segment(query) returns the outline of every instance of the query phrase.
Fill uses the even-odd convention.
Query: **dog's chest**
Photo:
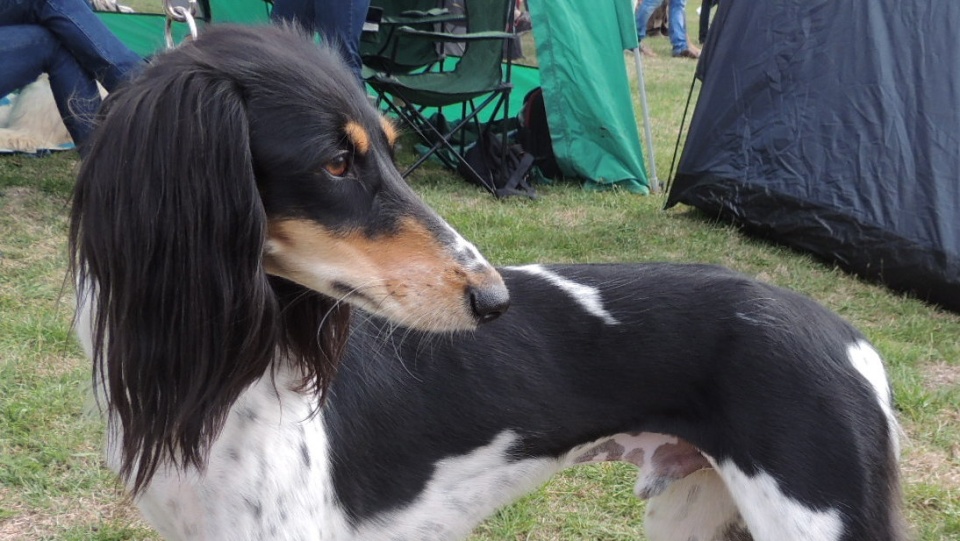
[[[252,540],[256,539],[338,541],[350,538],[351,533],[345,515],[337,504],[330,479],[329,448],[320,415],[312,416],[310,403],[297,393],[284,391],[281,383],[262,381],[243,394],[232,410],[222,433],[211,449],[207,469],[202,475],[192,470],[179,474],[164,470],[154,480],[138,505],[146,518],[168,539],[195,539]]]
[[[358,541],[449,541],[463,539],[485,517],[546,481],[561,465],[551,458],[516,460],[509,453],[519,437],[511,431],[502,432],[490,443],[463,455],[450,456],[434,464],[433,474],[415,499],[391,510],[371,516],[348,518],[334,491],[330,445],[320,413],[310,416],[310,405],[297,393],[276,391],[284,386],[260,381],[244,393],[233,408],[222,433],[212,447],[206,472],[202,475],[192,469],[181,475],[166,469],[159,472],[138,504],[144,516],[166,539]],[[368,467],[381,470],[390,466],[381,462]]]

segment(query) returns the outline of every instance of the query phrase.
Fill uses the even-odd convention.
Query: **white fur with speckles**
[[[524,272],[544,278],[553,285],[561,289],[576,301],[589,313],[599,318],[609,325],[619,325],[620,323],[604,306],[600,292],[597,288],[575,282],[549,270],[540,265],[527,265],[509,268],[511,269]]]
[[[290,390],[299,379],[280,369],[275,382],[266,376],[243,393],[232,409],[222,433],[211,448],[208,469],[202,474],[192,469],[182,473],[165,468],[159,472],[137,503],[146,519],[168,540],[222,540],[239,541],[268,539],[283,540],[338,541],[350,539],[352,534],[344,513],[335,500],[330,472],[329,447],[319,416],[309,417],[314,405],[301,394]],[[114,468],[118,462],[118,455],[108,448],[108,460]],[[309,466],[304,457],[302,448],[308,450]]]

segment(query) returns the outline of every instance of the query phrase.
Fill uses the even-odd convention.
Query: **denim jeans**
[[[79,146],[92,129],[91,119],[101,102],[95,81],[99,81],[110,92],[142,65],[142,60],[111,33],[93,12],[85,0],[0,0],[0,97],[33,81],[39,74],[47,71],[58,108],[71,135]]]
[[[92,129],[92,119],[100,105],[100,95],[96,82],[90,74],[80,66],[75,57],[67,51],[53,34],[41,26],[33,25],[0,26],[0,97],[33,81],[42,73],[48,73],[51,88],[61,117],[75,143],[79,146],[87,137]]]
[[[685,8],[686,0],[670,0],[668,19],[669,35],[674,55],[680,53],[688,48],[685,21]],[[645,36],[647,23],[653,12],[662,4],[664,0],[642,0],[636,11],[636,20],[638,39],[642,40]]]
[[[334,44],[359,81],[362,81],[361,71],[362,65],[359,50],[360,39],[370,0],[275,0],[271,16],[276,21],[296,22],[308,31],[319,33],[324,40]]]

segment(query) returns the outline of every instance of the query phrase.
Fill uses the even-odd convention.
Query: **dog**
[[[289,29],[219,26],[173,52],[159,55],[144,73],[108,98],[77,179],[71,214],[70,247],[78,288],[77,333],[93,363],[95,386],[107,419],[106,463],[119,474],[146,519],[167,539],[453,540],[465,538],[478,522],[571,465],[619,459],[640,467],[635,494],[649,499],[645,526],[649,540],[877,541],[906,539],[900,511],[898,428],[882,360],[860,332],[810,299],[715,266],[659,263],[514,266],[496,269],[406,186],[392,160],[397,130],[374,109],[336,55]]]

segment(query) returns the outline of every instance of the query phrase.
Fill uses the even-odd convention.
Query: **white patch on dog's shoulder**
[[[715,464],[715,468],[725,482],[753,537],[758,540],[797,541],[839,541],[844,531],[844,527],[839,511],[835,509],[820,511],[809,508],[780,491],[777,481],[770,475],[762,471],[752,476],[742,471],[730,460]]]
[[[577,283],[556,273],[552,272],[540,265],[524,265],[526,266],[510,267],[510,269],[529,273],[543,278],[569,295],[575,300],[589,313],[599,318],[609,325],[619,325],[620,323],[610,312],[605,309],[599,290],[595,287]]]
[[[357,541],[442,541],[464,539],[479,522],[500,508],[547,481],[559,468],[559,462],[551,458],[516,460],[511,457],[510,450],[519,437],[512,431],[503,431],[489,444],[464,455],[444,459],[436,463],[433,475],[418,498],[405,508],[380,515],[360,524],[351,539]]]
[[[847,351],[848,357],[852,365],[864,378],[870,384],[877,396],[879,404],[887,419],[890,430],[890,436],[896,456],[899,456],[899,427],[892,408],[892,393],[882,360],[878,352],[866,340],[861,340],[849,345]]]

